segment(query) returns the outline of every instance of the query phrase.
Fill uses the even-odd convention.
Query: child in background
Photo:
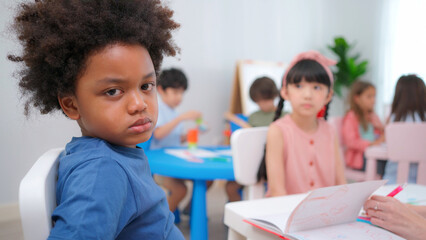
[[[251,100],[257,104],[259,108],[259,110],[251,114],[248,118],[248,122],[243,121],[233,114],[228,112],[225,115],[226,120],[232,121],[238,125],[243,128],[255,127],[268,126],[273,120],[275,114],[276,108],[274,102],[279,93],[275,83],[271,78],[265,76],[256,79],[252,84],[249,89],[249,93]]]
[[[268,181],[268,189],[267,196],[279,196],[306,192],[316,188],[324,187],[346,183],[343,171],[343,165],[339,155],[338,139],[334,130],[323,118],[316,118],[319,111],[331,101],[333,93],[332,87],[333,81],[333,76],[328,66],[334,65],[335,61],[326,58],[316,51],[309,51],[297,55],[290,64],[284,75],[282,87],[280,93],[281,97],[277,110],[276,119],[279,116],[285,99],[291,103],[293,112],[273,122],[270,126],[267,134],[266,155],[266,166]],[[325,116],[327,118],[327,109]]]
[[[418,122],[426,122],[426,87],[424,81],[416,75],[405,75],[400,77],[396,85],[394,98],[393,100],[389,122],[405,122],[409,123]],[[385,172],[383,178],[388,180],[387,184],[396,184],[397,171],[398,167],[398,163],[394,162],[390,159],[386,165]],[[409,183],[416,183],[417,179],[418,163],[411,163],[409,171]]]
[[[255,127],[268,126],[273,120],[276,111],[276,107],[274,102],[279,93],[279,92],[274,81],[267,77],[260,77],[255,80],[250,87],[249,91],[250,97],[259,107],[259,110],[251,114],[248,119],[248,124],[246,123],[241,127]],[[240,201],[241,197],[239,193],[240,190],[243,186],[234,181],[228,181],[225,188],[228,198],[230,202],[235,201]],[[227,120],[233,121],[228,114]]]
[[[24,68],[20,73],[20,87],[29,98],[25,106],[26,114],[33,105],[44,115],[58,109],[78,123],[83,137],[75,137],[66,145],[64,153],[60,156],[56,192],[57,205],[52,216],[54,223],[49,239],[185,239],[173,223],[173,214],[169,211],[164,191],[153,181],[147,159],[142,149],[136,148],[136,144],[146,141],[150,138],[157,119],[156,75],[164,55],[175,55],[176,49],[171,38],[171,31],[180,26],[170,18],[174,14],[159,1],[151,0],[138,1],[134,0],[58,1],[37,1],[20,5],[14,28],[24,48],[22,56],[8,56],[13,61],[25,63]]]
[[[157,125],[153,133],[153,137],[151,141],[150,149],[154,149],[179,146],[186,141],[186,134],[184,134],[183,126],[183,122],[188,121],[194,121],[201,118],[202,114],[197,111],[189,111],[182,114],[178,114],[175,109],[179,106],[183,98],[183,95],[188,86],[188,81],[184,73],[180,70],[173,68],[167,70],[163,70],[159,76],[157,89],[160,96],[158,99],[158,108],[159,108]],[[170,210],[174,212],[187,193],[187,188],[183,179],[179,179],[165,176],[162,179],[162,184],[169,192],[168,201]]]
[[[376,93],[375,87],[370,83],[362,81],[357,81],[352,85],[348,100],[349,101],[350,109],[343,118],[342,134],[344,143],[346,147],[345,152],[345,157],[346,165],[354,169],[365,171],[365,164],[366,160],[364,154],[365,149],[370,146],[378,145],[384,142],[383,130],[383,126],[378,117],[374,112],[375,99]],[[383,175],[386,162],[387,161],[379,160],[377,166],[377,172],[379,175]]]

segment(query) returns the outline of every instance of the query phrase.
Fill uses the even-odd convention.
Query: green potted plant
[[[354,82],[367,71],[368,61],[365,60],[360,62],[358,61],[360,54],[356,54],[352,56],[349,55],[349,51],[355,46],[348,44],[346,40],[342,37],[336,37],[334,40],[334,45],[332,46],[330,45],[327,47],[337,55],[339,59],[336,65],[335,71],[333,72],[335,77],[334,88],[334,92],[340,97],[342,97],[342,88],[344,87],[349,88],[352,84]]]

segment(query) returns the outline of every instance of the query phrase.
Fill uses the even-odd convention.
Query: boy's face
[[[181,101],[182,101],[183,97],[185,91],[184,88],[175,88],[169,87],[164,90],[160,85],[158,88],[157,88],[163,102],[169,106],[169,107],[174,109],[175,108],[180,105]]]
[[[266,112],[273,112],[275,110],[274,99],[259,99],[261,100],[257,100],[256,103],[259,107],[261,111]]]
[[[136,45],[113,44],[88,57],[86,68],[76,83],[76,91],[74,96],[67,96],[59,98],[63,111],[71,118],[78,121],[83,135],[100,138],[116,145],[135,148],[136,144],[149,140],[156,122],[158,111],[156,89],[156,77],[154,67],[148,51],[144,47]]]

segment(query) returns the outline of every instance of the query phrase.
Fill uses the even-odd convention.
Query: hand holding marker
[[[407,183],[402,184],[404,185],[400,185],[397,187],[386,196],[388,197],[393,197],[404,189],[407,184]],[[363,213],[357,219],[357,221],[362,222],[368,223],[371,224],[371,218],[366,216],[365,212],[363,210]],[[378,205],[376,205],[374,209],[377,210],[378,210]]]

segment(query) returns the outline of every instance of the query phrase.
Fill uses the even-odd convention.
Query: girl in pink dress
[[[267,196],[279,196],[306,192],[316,188],[324,187],[346,183],[343,170],[343,164],[339,154],[338,139],[334,130],[323,118],[317,118],[317,114],[326,106],[325,119],[327,115],[328,105],[332,98],[333,92],[332,88],[333,76],[328,66],[334,65],[335,61],[326,58],[316,51],[309,51],[297,55],[284,74],[282,87],[280,91],[281,99],[277,111],[281,112],[285,100],[290,102],[293,109],[291,113],[275,121],[270,125],[267,136],[266,155],[266,170],[268,178],[268,189]]]

